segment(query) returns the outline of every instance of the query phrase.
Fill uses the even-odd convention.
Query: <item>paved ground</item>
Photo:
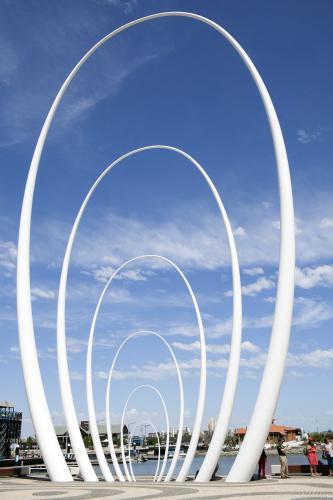
[[[162,483],[154,484],[139,480],[135,483],[121,483],[107,484],[102,482],[88,485],[82,482],[76,482],[70,485],[62,483],[53,483],[43,480],[16,478],[4,478],[0,480],[0,500],[35,500],[64,499],[69,500],[110,499],[114,500],[137,499],[195,499],[205,498],[206,500],[221,499],[240,499],[244,500],[261,499],[287,500],[300,499],[306,500],[319,499],[333,499],[333,478],[323,477],[314,478],[308,477],[294,477],[286,480],[276,479],[270,479],[243,484],[226,484],[220,481],[199,485],[189,482],[184,484],[174,483]]]

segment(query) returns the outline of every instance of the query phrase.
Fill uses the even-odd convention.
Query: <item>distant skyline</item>
[[[49,407],[56,426],[64,422],[57,377],[56,351],[56,300],[61,265],[69,233],[79,207],[95,178],[118,156],[134,148],[152,144],[167,144],[185,150],[203,165],[218,189],[232,223],[240,260],[244,322],[241,370],[231,427],[247,427],[257,395],[269,339],[276,290],[279,236],[278,190],[272,144],[266,117],[255,85],[236,52],[213,30],[192,20],[168,18],[135,27],[104,45],[78,73],[64,98],[46,144],[37,181],[31,241],[31,273],[36,340]],[[0,199],[0,363],[1,369],[0,400],[12,401],[24,414],[23,435],[32,434],[18,351],[15,286],[16,244],[22,197],[32,153],[45,116],[61,84],[81,56],[104,35],[128,21],[155,12],[170,10],[192,11],[210,18],[228,30],[249,54],[267,86],[280,119],[290,163],[296,214],[296,281],[293,326],[285,377],[275,417],[276,423],[312,430],[333,428],[333,406],[329,395],[333,361],[332,329],[333,325],[333,211],[332,34],[333,6],[331,1],[275,2],[271,0],[225,1],[72,0],[55,2],[0,0],[0,144],[1,166]],[[204,425],[217,416],[228,363],[232,308],[230,262],[223,226],[211,194],[199,175],[186,160],[168,151],[149,151],[127,160],[106,177],[93,196],[80,226],[71,264],[67,302],[67,327],[69,362],[78,420],[87,420],[84,377],[87,340],[92,315],[106,279],[124,260],[146,253],[158,253],[173,260],[184,271],[193,288],[203,314],[208,354],[208,378]],[[154,330],[165,337],[174,349],[181,368],[185,389],[186,425],[192,428],[199,377],[199,338],[191,301],[176,273],[154,260],[129,266],[109,290],[97,325],[93,362],[95,402],[99,420],[103,419],[106,378],[115,350],[125,336],[137,330]],[[145,337],[131,341],[119,358],[111,406],[113,421],[118,423],[129,390],[149,379],[165,396],[172,426],[177,427],[179,406],[172,360],[157,338]],[[148,391],[143,390],[133,398],[126,422],[150,419],[160,429],[165,428],[159,401]]]

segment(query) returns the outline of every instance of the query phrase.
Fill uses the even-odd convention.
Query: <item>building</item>
[[[22,416],[22,412],[16,412],[13,403],[5,402],[0,402],[0,456],[10,456],[10,447],[12,443],[17,441],[21,438]]]
[[[214,418],[209,418],[208,423],[208,433],[212,434],[215,430],[216,424],[216,419]]]
[[[60,447],[67,450],[67,449],[70,444],[70,439],[68,433],[67,426],[55,426],[56,433]],[[108,440],[107,435],[106,424],[98,424],[99,436],[103,446],[108,446]],[[91,436],[88,421],[81,421],[80,425],[80,429],[82,438]],[[120,431],[121,427],[120,424],[113,424],[112,427],[112,435],[113,441],[120,439]],[[124,436],[127,436],[128,432],[127,426],[125,424],[123,427],[123,432]]]
[[[293,427],[290,427],[282,425],[275,425],[274,423],[270,425],[269,433],[267,439],[267,443],[276,444],[281,437],[285,441],[293,441],[297,439],[297,436],[301,436],[301,429]],[[247,429],[245,428],[240,428],[233,431],[234,436],[238,438],[239,443],[243,442]]]

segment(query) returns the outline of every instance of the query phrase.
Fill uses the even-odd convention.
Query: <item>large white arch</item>
[[[176,466],[180,450],[184,423],[184,394],[181,374],[177,360],[171,347],[167,341],[159,334],[153,331],[145,331],[137,331],[127,336],[120,345],[117,350],[113,359],[111,367],[109,372],[106,391],[105,404],[106,425],[109,444],[109,448],[112,460],[118,478],[121,482],[125,480],[118,463],[112,439],[112,428],[110,410],[110,396],[112,377],[115,365],[118,357],[124,346],[132,339],[141,335],[151,335],[160,339],[167,347],[172,357],[177,374],[179,390],[180,409],[179,414],[179,422],[178,426],[179,432],[177,438],[174,455],[165,479],[166,482],[170,480]],[[95,312],[90,336],[89,337],[88,346],[92,345],[95,326],[100,305],[102,301],[103,297],[101,297]],[[88,380],[91,381],[91,350],[89,346],[90,352],[87,356],[90,360],[87,364],[87,389],[92,393],[92,384],[88,384]],[[90,413],[89,417],[95,426],[96,419],[95,409],[93,405],[90,409]],[[105,458],[104,453],[102,459]],[[116,273],[112,275],[115,277]],[[89,398],[91,401],[91,394]]]
[[[29,406],[33,424],[46,467],[52,480],[57,481],[68,481],[72,479],[62,456],[52,423],[41,378],[35,341],[31,301],[30,266],[30,241],[32,209],[35,185],[41,156],[47,135],[57,109],[70,83],[81,67],[100,46],[124,30],[143,22],[164,17],[188,17],[205,23],[221,34],[239,54],[252,76],[260,94],[267,116],[271,131],[277,166],[280,200],[280,260],[276,302],[271,339],[265,370],[255,407],[242,448],[228,476],[227,481],[249,481],[262,449],[276,406],[281,385],[288,348],[292,315],[294,280],[295,248],[294,235],[294,215],[291,184],[288,161],[280,125],[272,102],[266,87],[252,61],[235,39],[218,24],[200,15],[186,12],[163,12],[150,15],[130,22],[118,28],[103,38],[86,53],[73,69],[62,85],[48,113],[37,142],[31,162],[23,199],[19,231],[17,269],[17,301],[19,342],[23,372]],[[84,479],[90,481],[97,479],[83,450],[82,457],[77,457]],[[214,465],[213,456],[200,478],[207,481],[207,474]]]
[[[157,438],[158,448],[158,456],[156,469],[153,481],[154,482],[157,480],[159,468],[160,466],[161,448],[159,436],[157,429],[151,421],[147,420],[143,420],[134,425],[134,426],[128,440],[128,450],[129,466],[133,482],[136,482],[135,476],[133,471],[131,457],[130,453],[131,451],[131,444],[132,436],[134,435],[133,430],[139,426],[145,423],[149,424],[153,429],[155,433]]]
[[[237,384],[241,345],[241,322],[242,312],[240,276],[236,248],[230,223],[221,199],[213,183],[204,169],[196,160],[182,150],[171,146],[161,145],[152,145],[137,149],[123,155],[110,164],[100,175],[90,189],[80,208],[72,228],[65,254],[61,274],[58,299],[57,334],[58,368],[65,416],[69,433],[73,445],[74,452],[81,455],[86,453],[75,414],[74,404],[71,391],[66,349],[65,310],[67,280],[70,258],[78,227],[86,207],[92,195],[104,176],[123,160],[133,155],[150,150],[159,149],[173,151],[189,160],[199,171],[208,185],[218,206],[225,228],[231,257],[233,288],[233,323],[230,356],[231,362],[228,368],[224,395],[221,405],[218,418],[220,427],[216,431],[212,439],[212,447],[213,453],[210,460],[210,467],[214,468],[219,456],[227,431]],[[201,365],[199,390],[197,406],[190,444],[184,461],[176,480],[185,481],[193,460],[200,435],[204,406],[206,383],[206,356],[204,336],[202,323],[194,295],[188,282],[181,270],[169,260],[163,258],[176,268],[189,290],[196,313],[199,328],[201,355]],[[96,434],[96,452],[102,462],[104,462],[102,449],[97,440],[97,427],[93,431],[94,423],[91,432]],[[103,474],[106,479],[112,481],[112,474],[105,462],[103,466]],[[94,407],[92,393],[88,399],[88,411],[91,416]],[[87,363],[91,362],[91,350],[92,346],[88,343]],[[87,377],[87,391],[92,383]]]
[[[158,396],[162,404],[165,416],[167,433],[166,440],[165,452],[163,461],[161,469],[158,476],[157,481],[160,482],[163,476],[167,463],[169,447],[170,430],[168,413],[164,399],[160,391],[154,386],[148,384],[144,384],[134,388],[130,393],[125,403],[122,414],[121,421],[121,427],[120,431],[121,435],[120,437],[121,443],[121,452],[124,470],[128,481],[132,482],[132,478],[127,467],[125,454],[124,447],[123,432],[124,422],[125,416],[129,402],[133,395],[139,390],[146,388],[154,391]]]

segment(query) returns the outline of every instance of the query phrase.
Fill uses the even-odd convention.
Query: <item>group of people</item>
[[[308,437],[307,443],[304,449],[304,453],[307,457],[309,463],[311,475],[314,476],[318,476],[317,469],[318,461],[316,452],[317,450],[312,437]],[[277,445],[277,450],[280,462],[280,474],[282,479],[288,478],[288,463],[286,453],[287,448],[282,438],[280,438]],[[333,477],[333,443],[327,438],[325,438],[322,448],[322,458],[327,461],[329,469],[329,475]],[[266,464],[267,456],[264,448],[260,457],[258,464],[258,479],[266,479]]]

